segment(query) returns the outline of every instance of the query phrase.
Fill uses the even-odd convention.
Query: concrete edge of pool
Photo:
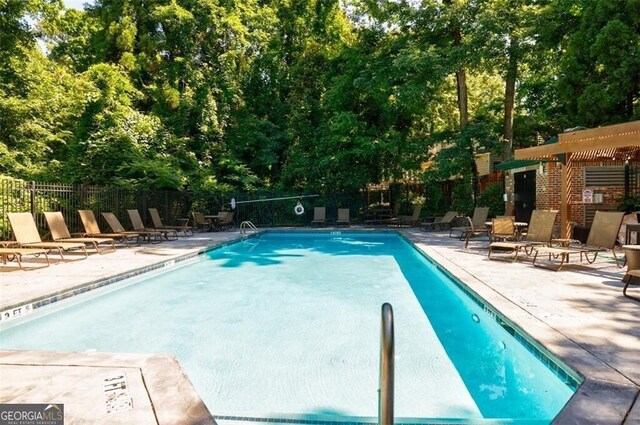
[[[21,398],[36,388],[41,402],[62,403],[65,408],[65,419],[68,423],[117,424],[203,425],[216,423],[175,357],[164,354],[146,355],[142,354],[92,353],[23,351],[0,351],[0,370],[4,380],[11,382],[10,388],[3,391],[3,396]],[[104,380],[121,374],[126,376],[125,386],[115,401],[132,400],[132,408],[108,405]],[[20,384],[27,379],[46,384],[25,387]]]
[[[447,270],[481,299],[522,330],[533,340],[538,342],[556,357],[580,374],[585,380],[553,423],[559,424],[640,424],[640,402],[636,402],[638,395],[638,386],[616,370],[565,335],[553,329],[483,282],[467,269],[460,267],[450,258],[444,256],[416,238],[409,231],[400,231],[417,248]],[[61,353],[0,351],[1,366],[27,364],[32,366],[41,365],[50,365],[52,360],[60,357]],[[83,366],[90,366],[92,361],[96,361],[95,368],[103,368],[104,356],[112,356],[119,359],[127,355],[88,353],[63,353],[77,356]],[[186,253],[165,257],[162,261],[147,265],[144,269],[152,270],[161,267],[168,261],[177,261],[192,258],[211,248],[198,247]],[[172,400],[166,405],[153,403],[158,419],[165,408],[174,411],[170,403],[176,404],[176,400]],[[238,239],[238,233],[230,233],[225,240],[214,242],[212,248],[233,242]],[[194,422],[188,410],[182,410],[183,419],[191,421],[186,423],[212,423],[213,419],[208,415],[208,422]],[[147,369],[153,379],[163,380],[163,370]],[[153,359],[163,356],[153,355],[132,355],[142,362],[144,358]],[[187,376],[182,373],[183,386],[194,391]],[[179,376],[170,372],[168,379],[180,381]],[[58,294],[41,295],[40,300]],[[159,418],[157,423],[181,423],[174,418],[174,422],[161,422]],[[124,273],[137,274],[137,270],[130,270]],[[335,229],[312,230],[315,231],[335,231]],[[78,291],[70,295],[76,295],[86,291]],[[196,393],[197,400],[206,408]],[[68,287],[63,292],[72,292]],[[7,358],[11,359],[10,363],[5,362]],[[358,231],[371,229],[352,229]],[[345,232],[350,230],[336,229]],[[42,363],[33,360],[41,359]],[[52,356],[47,361],[47,355]],[[21,360],[21,355],[27,358]]]

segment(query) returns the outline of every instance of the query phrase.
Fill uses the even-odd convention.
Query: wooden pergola
[[[522,160],[556,161],[562,164],[561,199],[561,221],[562,237],[566,238],[570,237],[571,226],[570,205],[572,201],[570,197],[572,185],[572,162],[577,161],[588,161],[605,160],[621,161],[640,160],[640,120],[631,122],[590,129],[559,134],[557,143],[515,150],[514,159]]]

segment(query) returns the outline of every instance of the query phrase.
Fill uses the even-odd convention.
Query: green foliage
[[[607,0],[594,0],[587,2],[577,31],[570,35],[567,45],[567,51],[561,60],[561,69],[560,92],[564,99],[569,113],[575,117],[574,125],[595,126],[605,123],[616,123],[640,117],[637,109],[640,92],[640,56],[637,49],[640,44],[640,31],[638,27],[638,2],[634,0],[624,0],[612,2]]]
[[[425,199],[424,206],[425,216],[442,216],[446,213],[444,203],[444,192],[442,186],[436,181],[427,181],[424,185],[425,193],[424,197]]]
[[[505,204],[503,200],[503,194],[504,190],[502,185],[498,183],[494,183],[485,189],[480,195],[477,202],[477,206],[482,206],[489,207],[489,215],[492,216],[504,215],[505,211]]]
[[[457,211],[465,213],[471,217],[474,208],[473,193],[472,185],[470,179],[461,179],[456,181],[453,191],[452,202],[451,209]]]
[[[158,189],[179,189],[183,187],[185,183],[185,177],[182,171],[171,159],[167,158],[150,159],[142,158],[130,163],[125,163],[118,168],[116,176],[112,181],[119,186],[133,188],[138,187]]]
[[[0,0],[0,172],[20,178],[157,188],[191,188],[216,191],[250,190],[270,187],[297,191],[354,192],[370,183],[398,181],[424,172],[428,208],[444,208],[445,201],[437,185],[454,177],[457,181],[452,208],[468,211],[485,200],[486,194],[475,200],[477,184],[474,155],[480,152],[502,153],[506,79],[515,79],[514,116],[514,147],[527,146],[577,124],[592,126],[638,118],[640,61],[639,1],[577,0],[550,1],[458,0],[439,2],[392,2],[308,0],[266,2],[257,0],[166,0],[160,1],[100,0],[83,11],[63,9],[61,0]],[[468,93],[468,123],[461,126],[455,75],[464,68]]]
[[[629,195],[631,196],[621,197],[618,201],[618,210],[628,213],[635,211],[640,211],[640,195]]]

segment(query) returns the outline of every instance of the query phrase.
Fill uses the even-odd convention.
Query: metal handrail
[[[395,359],[393,313],[392,306],[388,303],[383,303],[381,311],[381,335],[380,358],[380,374],[378,396],[378,425],[393,425],[394,421],[394,365]]]
[[[257,233],[259,232],[257,227],[250,221],[242,221],[240,225],[240,233],[242,234],[246,232],[246,229],[247,227]]]

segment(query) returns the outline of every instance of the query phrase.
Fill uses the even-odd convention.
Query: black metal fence
[[[82,224],[78,213],[78,209],[89,209],[95,211],[101,230],[106,232],[109,228],[99,212],[113,212],[127,228],[129,223],[127,209],[137,208],[146,221],[148,214],[147,207],[156,207],[161,212],[163,219],[170,223],[183,216],[184,206],[184,196],[178,192],[168,191],[157,191],[131,190],[115,187],[102,187],[53,183],[29,182],[18,180],[0,178],[0,238],[5,239],[10,238],[11,230],[7,216],[8,212],[31,212],[34,216],[39,229],[46,230],[45,218],[41,213],[47,211],[61,211],[71,232],[82,231]]]
[[[190,211],[197,211],[210,214],[231,209],[231,198],[237,202],[234,212],[234,222],[239,223],[248,219],[258,226],[307,226],[313,218],[313,207],[326,206],[326,216],[329,221],[336,217],[338,208],[349,208],[352,222],[361,222],[369,216],[372,208],[382,207],[392,209],[397,213],[410,213],[403,205],[408,203],[416,196],[420,196],[419,187],[400,186],[396,187],[382,187],[350,193],[334,193],[300,198],[301,193],[287,193],[263,190],[243,193],[223,193],[159,190],[136,190],[117,187],[103,187],[54,183],[30,182],[8,178],[0,178],[0,240],[12,239],[11,228],[6,214],[10,212],[32,212],[42,234],[46,236],[47,228],[42,211],[61,211],[71,232],[83,231],[78,209],[91,209],[95,214],[102,232],[110,230],[100,212],[113,212],[127,229],[130,225],[127,209],[138,209],[146,225],[150,224],[148,208],[153,207],[158,209],[165,224],[175,224],[178,219],[190,217]],[[294,210],[299,198],[306,211],[300,216]]]

